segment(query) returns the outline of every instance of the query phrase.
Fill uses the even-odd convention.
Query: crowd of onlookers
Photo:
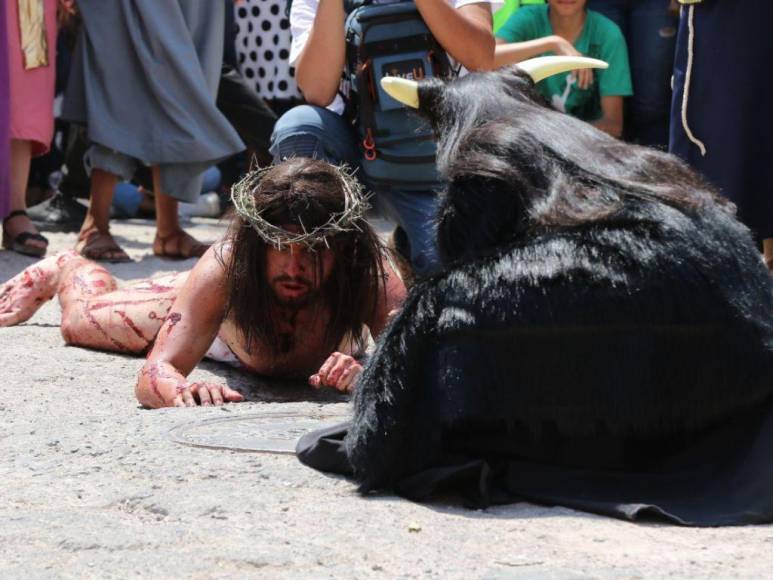
[[[129,260],[110,233],[110,219],[154,216],[157,230],[152,252],[160,256],[182,258],[201,255],[207,248],[184,231],[181,216],[217,216],[227,208],[229,187],[253,163],[264,165],[287,156],[310,155],[362,167],[360,175],[376,194],[376,208],[398,225],[393,241],[419,275],[430,272],[439,264],[431,226],[437,206],[435,173],[416,166],[384,165],[390,178],[376,177],[373,160],[390,127],[363,131],[363,117],[350,114],[350,100],[365,94],[341,79],[351,57],[348,0],[248,0],[201,2],[134,0],[7,0],[0,14],[0,215],[3,219],[3,248],[34,256],[45,255],[48,243],[37,227],[67,227],[79,230],[76,249],[87,258],[110,261]],[[696,168],[738,206],[739,215],[759,240],[769,264],[773,264],[773,177],[766,161],[773,150],[767,118],[773,82],[765,69],[765,22],[773,13],[766,0],[509,0],[504,3],[473,0],[415,0],[419,14],[448,56],[454,73],[505,66],[545,54],[590,56],[610,63],[607,70],[585,70],[544,80],[537,87],[551,106],[582,119],[615,137],[675,152]]]

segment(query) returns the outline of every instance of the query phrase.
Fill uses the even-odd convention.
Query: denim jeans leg
[[[660,0],[641,0],[631,3],[630,26],[628,37],[629,51],[634,94],[631,100],[630,118],[631,124],[630,137],[640,144],[666,149],[668,145],[671,96],[671,77],[673,68],[678,18],[668,14],[667,3]]]
[[[620,28],[627,41],[628,33],[628,0],[588,0],[587,4],[587,8],[600,13],[610,19]]]
[[[324,160],[334,164],[346,163],[354,168],[358,166],[358,152],[356,148],[356,137],[350,125],[343,117],[324,108],[308,105],[301,105],[291,109],[279,118],[272,133],[270,152],[273,156],[275,163],[291,157],[309,157]]]
[[[439,269],[440,263],[437,245],[437,238],[434,224],[436,219],[439,203],[439,197],[432,192],[421,193],[392,190],[378,193],[378,207],[383,215],[397,223],[406,232],[410,245],[410,254],[412,268],[417,276],[422,277],[432,274]]]

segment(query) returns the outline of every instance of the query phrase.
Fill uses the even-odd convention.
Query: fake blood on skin
[[[160,300],[156,298],[148,298],[150,299],[117,301],[113,302],[110,301],[94,303],[92,306],[92,311],[99,310],[108,307],[120,307],[151,303],[150,302],[156,303]],[[174,301],[171,298],[161,300],[165,300]],[[150,315],[149,318],[156,319]]]
[[[124,344],[110,336],[98,322],[92,313],[94,309],[87,305],[83,310],[86,317],[90,325],[94,328],[109,341],[120,351],[125,352],[130,352],[131,350]]]
[[[171,312],[166,318],[167,323],[168,321],[168,326],[167,335],[171,334],[175,326],[181,321],[182,317],[181,313],[175,312]]]
[[[31,276],[29,272],[25,271],[23,274],[23,286],[27,288],[30,288],[34,286],[34,281]]]
[[[149,377],[151,383],[151,387],[154,393],[162,403],[166,404],[167,402],[163,397],[160,392],[158,384],[159,379],[175,379],[176,381],[175,388],[178,393],[186,387],[183,382],[163,372],[163,366],[157,363],[152,363],[147,369],[143,369],[142,374],[143,374]]]
[[[108,301],[96,302],[87,306],[84,310],[91,325],[117,347],[124,351],[132,351],[128,347],[107,334],[92,314],[95,312],[107,308],[112,308],[116,314],[122,319],[123,324],[129,328],[133,332],[149,346],[152,340],[144,335],[141,330],[126,312],[125,310],[118,310],[118,307],[124,307],[152,302],[157,303],[158,298],[151,298],[142,300]],[[148,319],[155,320],[162,318],[152,311],[148,315]],[[172,301],[169,297],[167,300]],[[179,313],[175,313],[180,317]]]
[[[125,311],[115,310],[116,314],[120,316],[125,326],[132,330],[138,337],[146,343],[145,345],[146,347],[150,343],[150,339],[144,336],[142,332],[133,321],[126,313]]]
[[[170,286],[166,286],[158,284],[150,280],[150,287],[147,289],[143,289],[143,291],[159,294],[160,293],[165,293],[170,291],[175,290],[175,287]]]

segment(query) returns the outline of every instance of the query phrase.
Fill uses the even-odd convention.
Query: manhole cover
[[[294,454],[297,441],[302,436],[311,431],[328,427],[347,420],[351,416],[343,413],[335,413],[305,414],[289,412],[264,412],[261,413],[231,417],[220,417],[181,424],[171,429],[169,435],[173,441],[188,446],[249,452],[284,454]]]

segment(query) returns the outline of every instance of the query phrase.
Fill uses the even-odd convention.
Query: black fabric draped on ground
[[[507,434],[503,433],[495,441],[493,433],[482,442],[477,436],[466,443],[479,449],[473,454],[457,453],[440,459],[437,465],[406,477],[395,483],[394,491],[413,501],[426,501],[434,496],[457,495],[470,509],[526,501],[551,506],[561,506],[634,521],[651,519],[692,526],[717,526],[767,523],[773,519],[773,460],[773,414],[768,406],[764,413],[754,413],[710,430],[704,439],[699,439],[671,455],[663,455],[660,462],[651,468],[633,472],[565,467],[510,458],[502,454],[501,447],[507,444]],[[351,424],[346,423],[309,434],[300,440],[297,450],[300,461],[317,470],[351,477],[354,473],[345,453],[344,439]]]

